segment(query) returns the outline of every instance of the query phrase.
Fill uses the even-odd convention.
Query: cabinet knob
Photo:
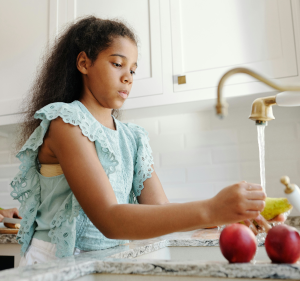
[[[178,84],[186,84],[186,76],[185,75],[183,76],[178,76]]]

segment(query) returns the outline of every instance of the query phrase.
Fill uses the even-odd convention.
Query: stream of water
[[[266,186],[265,167],[265,126],[263,125],[257,125],[258,139],[259,151],[260,167],[260,171],[261,185],[263,188],[264,192],[266,192]]]

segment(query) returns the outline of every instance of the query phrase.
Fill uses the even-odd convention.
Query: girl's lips
[[[123,98],[126,99],[128,96],[126,93],[119,91],[118,90],[119,95]]]

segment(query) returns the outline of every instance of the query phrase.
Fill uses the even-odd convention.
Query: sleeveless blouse
[[[21,246],[21,257],[24,255],[33,237],[56,244],[56,256],[60,258],[73,255],[74,247],[84,251],[91,251],[105,249],[129,242],[129,240],[110,239],[104,236],[93,224],[84,212],[68,184],[64,174],[50,177],[43,176],[40,171],[41,165],[38,160],[38,150],[41,145],[52,120],[61,117],[64,122],[79,127],[83,135],[95,144],[97,155],[114,191],[118,204],[138,204],[137,198],[144,187],[143,182],[151,177],[153,160],[147,131],[142,127],[132,123],[123,123],[113,117],[117,130],[112,130],[100,124],[80,101],[76,100],[71,103],[58,102],[49,104],[36,112],[33,118],[42,120],[40,124],[31,135],[16,156],[21,162],[18,173],[10,184],[13,190],[10,195],[21,203],[19,210],[21,218],[21,225],[16,238]]]

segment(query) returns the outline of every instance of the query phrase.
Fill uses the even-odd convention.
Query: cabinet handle
[[[178,76],[178,84],[186,84],[186,76],[185,75],[183,76]]]

